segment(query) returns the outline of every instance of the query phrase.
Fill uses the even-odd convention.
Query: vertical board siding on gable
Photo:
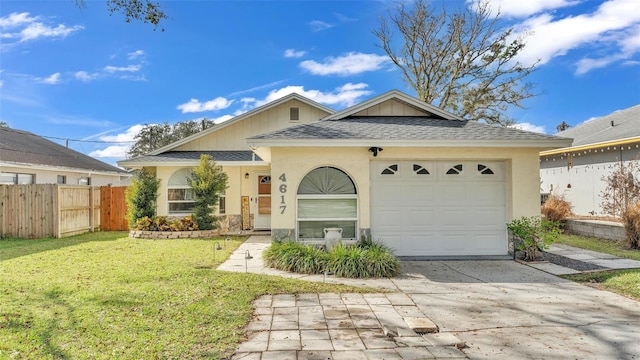
[[[368,108],[353,115],[355,116],[424,116],[429,114],[394,99],[383,102],[379,104]]]
[[[220,150],[241,150],[248,149],[246,139],[253,136],[279,130],[300,123],[306,123],[315,122],[329,114],[326,112],[294,99],[293,99],[270,109],[266,110],[200,138],[185,144],[176,148],[177,151]],[[300,120],[293,122],[289,120],[289,107],[298,107],[300,110]]]

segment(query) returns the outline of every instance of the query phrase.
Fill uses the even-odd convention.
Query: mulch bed
[[[608,268],[593,264],[569,258],[559,255],[546,252],[542,251],[543,260],[544,260],[557,265],[573,269],[579,271],[586,271],[603,270]]]

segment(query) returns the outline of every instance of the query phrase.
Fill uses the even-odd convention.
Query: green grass
[[[567,235],[563,234],[556,242],[559,243],[590,250],[610,254],[617,256],[636,260],[640,260],[640,250],[630,250],[625,248],[625,242],[586,237],[574,235]]]
[[[565,275],[563,278],[582,283],[601,289],[611,291],[630,298],[640,301],[640,269],[630,269],[628,270],[614,270],[598,272],[593,272],[574,275]],[[561,235],[557,242],[563,244],[599,252],[610,254],[629,259],[640,260],[640,250],[631,250],[625,248],[625,243],[621,241],[615,241],[572,235]]]
[[[223,245],[222,239],[196,240],[149,240],[128,238],[126,233],[107,232],[82,235],[70,238],[25,240],[9,239],[0,240],[0,358],[75,359],[93,358],[104,359],[202,358],[221,359],[228,357],[245,335],[244,328],[252,316],[252,300],[263,294],[318,292],[364,292],[368,290],[338,285],[306,282],[263,275],[223,272],[214,269],[245,239],[235,238],[216,254],[216,262],[212,261],[215,241]]]
[[[608,271],[587,273],[574,275],[565,275],[563,278],[582,283],[601,289],[611,291],[630,298],[640,301],[640,269],[630,269],[628,270],[614,270]]]

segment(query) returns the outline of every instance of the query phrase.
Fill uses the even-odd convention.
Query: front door
[[[270,229],[271,211],[271,178],[270,174],[264,173],[256,173],[256,189],[254,201],[254,229]]]

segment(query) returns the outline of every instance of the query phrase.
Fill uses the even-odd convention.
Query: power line
[[[116,144],[128,144],[134,143],[138,142],[134,140],[130,141],[115,141],[93,140],[85,140],[65,138],[59,137],[40,135],[32,133],[31,134],[44,138],[50,139],[63,140],[67,142],[71,141],[76,142],[95,143]],[[27,133],[31,133],[27,131],[8,128],[3,128],[4,131],[18,132]]]

